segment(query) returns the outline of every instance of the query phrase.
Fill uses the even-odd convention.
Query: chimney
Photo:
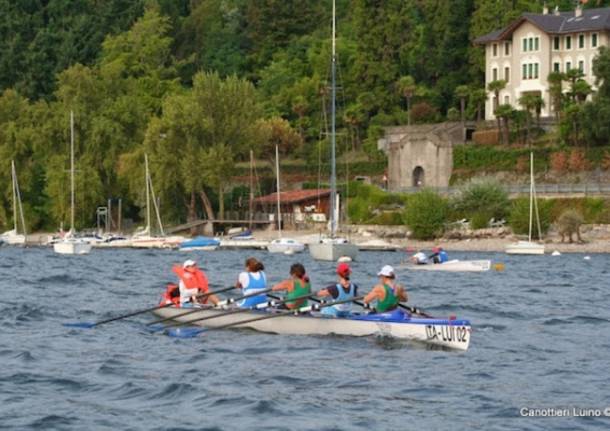
[[[560,16],[559,7],[557,6],[555,6],[553,14],[556,16]]]
[[[582,15],[582,7],[580,1],[577,4],[575,11],[575,17],[581,17]]]
[[[544,15],[548,15],[549,11],[548,6],[546,2],[546,0],[543,5],[543,7],[542,14]]]

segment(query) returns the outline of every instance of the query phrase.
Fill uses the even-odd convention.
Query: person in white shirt
[[[264,265],[254,257],[250,257],[245,262],[245,271],[240,273],[235,287],[242,289],[245,296],[251,294],[267,289],[267,283],[266,276],[264,272]],[[250,308],[267,301],[267,298],[265,294],[256,295],[243,299],[238,305],[245,308]]]

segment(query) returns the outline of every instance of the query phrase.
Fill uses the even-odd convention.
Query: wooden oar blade
[[[177,338],[194,338],[206,330],[203,328],[196,328],[178,327],[176,328],[171,328],[167,330],[167,335]]]
[[[65,323],[62,325],[66,327],[77,328],[90,329],[95,327],[97,323],[91,322],[73,322],[71,323]]]

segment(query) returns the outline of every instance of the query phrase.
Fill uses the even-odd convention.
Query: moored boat
[[[291,254],[301,252],[305,249],[305,245],[302,243],[296,240],[288,238],[281,238],[271,241],[267,247],[268,251],[272,253],[282,253]]]
[[[217,249],[220,244],[219,239],[202,236],[198,236],[194,238],[180,243],[179,248],[180,251],[200,250],[207,251],[212,251]]]
[[[488,271],[491,267],[491,260],[463,260],[465,261],[457,260],[451,260],[446,262],[438,264],[429,263],[422,265],[418,265],[414,264],[404,265],[404,268],[408,268],[410,270],[433,271],[463,272],[481,272]]]
[[[327,317],[315,315],[294,315],[290,314],[270,319],[246,322],[254,317],[263,316],[266,311],[253,311],[236,314],[227,314],[220,316],[226,311],[215,309],[204,309],[181,317],[176,317],[176,321],[188,322],[196,319],[219,315],[217,318],[212,318],[191,324],[202,327],[213,328],[235,323],[235,328],[247,328],[262,332],[284,335],[326,335],[361,336],[387,336],[400,339],[413,340],[436,346],[459,350],[467,350],[470,342],[471,326],[469,320],[454,320],[430,318],[415,318],[401,312],[356,315],[346,318]],[[156,309],[153,313],[162,318],[170,318],[179,314],[184,313],[184,309],[173,307]],[[242,320],[244,325],[238,325]]]

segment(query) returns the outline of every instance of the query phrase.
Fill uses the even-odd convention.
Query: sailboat
[[[135,232],[130,241],[130,246],[137,248],[171,248],[176,247],[186,239],[181,236],[166,237],[163,227],[158,206],[152,185],[152,181],[149,170],[148,156],[145,153],[145,172],[146,194],[146,227],[142,230]],[[157,222],[159,227],[160,235],[156,236],[151,235],[151,200],[155,210]]]
[[[54,250],[56,253],[63,254],[78,255],[87,254],[91,251],[92,245],[81,238],[76,238],[74,229],[75,209],[75,203],[74,152],[74,116],[71,110],[70,117],[70,129],[71,133],[70,144],[70,159],[71,163],[70,174],[71,196],[71,208],[70,229],[63,238],[63,239],[53,244]]]
[[[23,245],[26,241],[26,230],[20,193],[14,161],[11,161],[12,188],[13,200],[13,214],[14,228],[11,230],[3,233],[0,237],[0,242],[3,242],[9,245]],[[20,219],[23,229],[23,234],[18,234],[18,211],[20,215]]]
[[[332,261],[336,261],[341,258],[343,260],[352,260],[356,259],[359,250],[357,245],[348,242],[345,238],[336,237],[338,216],[338,198],[336,182],[336,8],[335,1],[333,0],[332,35],[332,54],[331,75],[332,79],[331,92],[331,166],[330,227],[330,238],[321,239],[318,243],[309,244],[309,248],[312,258],[319,260]]]
[[[304,244],[294,239],[288,238],[284,238],[282,235],[282,230],[281,203],[280,182],[279,159],[279,152],[277,144],[275,148],[276,156],[276,174],[277,216],[278,238],[272,241],[267,247],[268,251],[272,253],[277,253],[292,254],[303,251],[305,247]]]
[[[535,209],[538,232],[538,238],[541,238],[542,233],[541,230],[536,195],[534,177],[534,162],[533,151],[530,155],[530,194],[529,217],[529,226],[528,241],[520,241],[507,245],[506,250],[506,254],[535,255],[543,255],[545,251],[545,245],[532,241],[533,219],[533,214]]]

